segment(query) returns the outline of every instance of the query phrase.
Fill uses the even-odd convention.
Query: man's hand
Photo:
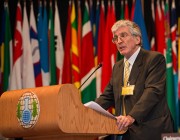
[[[121,116],[116,117],[117,121],[117,125],[119,130],[122,131],[123,130],[127,130],[127,127],[131,125],[132,125],[135,120],[135,119],[128,115],[129,116],[125,116],[119,115]]]

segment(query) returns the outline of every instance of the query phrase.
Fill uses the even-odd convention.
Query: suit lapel
[[[144,55],[143,49],[141,49],[134,63],[130,74],[129,81],[131,85],[135,85],[137,79],[139,74],[140,74],[140,70],[142,65],[143,53]]]

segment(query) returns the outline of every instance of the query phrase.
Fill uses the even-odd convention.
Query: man
[[[168,133],[173,132],[173,123],[171,115],[167,104],[166,95],[166,64],[164,56],[160,53],[151,51],[147,51],[141,48],[142,42],[141,32],[139,27],[133,22],[126,20],[120,20],[115,23],[111,28],[113,35],[112,43],[115,43],[120,54],[124,56],[124,59],[119,61],[114,65],[111,79],[106,88],[104,92],[100,97],[96,99],[96,102],[104,108],[107,109],[112,106],[115,106],[115,110],[117,118],[117,125],[119,130],[123,130],[127,129],[126,133],[123,136],[123,140],[161,140],[161,133]]]

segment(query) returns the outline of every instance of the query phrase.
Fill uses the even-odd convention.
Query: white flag
[[[22,31],[23,37],[23,60],[22,58],[23,65],[22,78],[23,84],[23,88],[31,88],[35,87],[35,80],[33,64],[32,52],[31,47],[30,40],[29,25],[27,17],[26,6],[24,2],[24,8],[23,25]]]
[[[55,41],[56,53],[55,51],[56,59],[56,63],[57,79],[58,77],[57,81],[60,85],[62,82],[62,71],[63,67],[64,55],[64,51],[62,39],[60,24],[60,17],[58,11],[57,2],[56,0],[55,9],[55,15],[54,22],[55,26],[54,31],[55,37]]]

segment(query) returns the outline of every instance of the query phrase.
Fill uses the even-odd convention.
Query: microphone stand
[[[97,67],[90,75],[83,83],[83,85],[82,83],[78,89],[79,90],[86,82],[97,70],[101,67],[102,67],[102,63],[100,63]]]

